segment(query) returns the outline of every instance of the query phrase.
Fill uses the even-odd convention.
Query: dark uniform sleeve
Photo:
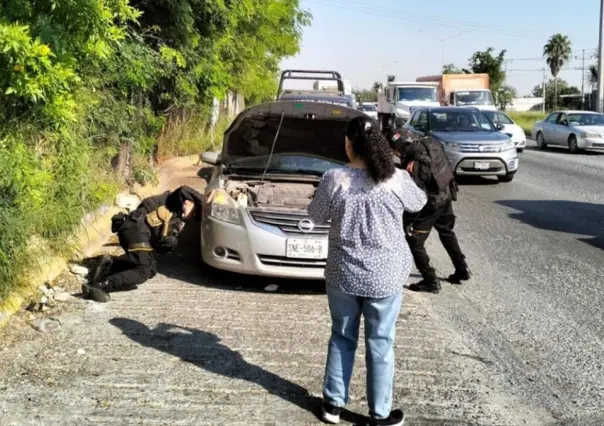
[[[182,204],[187,200],[193,202],[195,206],[195,217],[200,220],[201,216],[201,212],[203,204],[203,196],[196,190],[187,186],[181,186],[168,195],[166,202],[167,207],[170,211],[182,213]]]
[[[165,205],[169,195],[170,195],[170,190],[156,196],[145,198],[137,208],[136,211],[142,213],[146,215],[157,210],[160,206]]]

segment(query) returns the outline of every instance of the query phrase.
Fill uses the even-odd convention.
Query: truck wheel
[[[498,178],[499,182],[506,183],[512,182],[514,178],[516,173],[514,172],[510,173],[509,173],[503,176],[498,176]]]

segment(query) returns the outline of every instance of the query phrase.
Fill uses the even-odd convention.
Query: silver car
[[[412,139],[422,136],[429,135],[443,144],[447,157],[457,176],[495,176],[502,182],[512,182],[519,166],[519,160],[516,146],[509,136],[500,132],[505,128],[501,124],[496,126],[486,117],[484,113],[476,108],[460,107],[435,107],[431,108],[418,108],[404,126],[406,137]]]
[[[604,115],[598,113],[587,111],[576,111],[569,110],[565,111],[557,111],[550,114],[543,120],[536,123],[532,130],[532,137],[537,141],[537,146],[541,149],[545,149],[548,145],[555,146],[567,147],[571,153],[576,153],[585,149],[604,149]]]
[[[251,107],[240,114],[225,133],[221,153],[203,153],[202,160],[214,166],[213,173],[206,190],[206,199],[201,228],[201,249],[203,261],[214,268],[247,274],[309,279],[323,279],[328,247],[327,238],[330,226],[323,224],[315,224],[309,218],[306,210],[325,171],[342,166],[348,161],[344,146],[344,131],[350,119],[357,116],[365,116],[363,112],[342,106],[310,102],[280,101]]]

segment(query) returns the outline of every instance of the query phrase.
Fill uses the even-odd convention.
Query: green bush
[[[37,238],[43,238],[45,250],[70,253],[64,242],[84,215],[112,198],[121,186],[134,180],[144,183],[154,182],[153,160],[199,152],[211,146],[208,120],[211,101],[233,91],[243,94],[249,104],[273,98],[279,61],[298,52],[302,28],[309,23],[310,16],[299,8],[298,0],[248,0],[239,2],[183,0],[169,2],[157,0],[75,0],[59,2],[52,0],[6,0],[0,3],[0,299],[25,281],[25,272],[37,266],[30,244]],[[223,118],[215,128],[215,141],[220,141],[226,122]]]
[[[536,122],[544,119],[545,116],[546,115],[540,112],[530,111],[524,112],[513,112],[509,113],[510,117],[514,120],[516,124],[522,128],[529,137],[533,127]]]

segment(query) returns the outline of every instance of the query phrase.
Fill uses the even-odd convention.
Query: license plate
[[[474,164],[474,168],[477,170],[486,170],[490,169],[490,163],[488,162],[475,162]]]
[[[325,259],[327,257],[328,241],[326,240],[300,239],[288,239],[286,243],[286,257],[291,258],[321,259]]]

